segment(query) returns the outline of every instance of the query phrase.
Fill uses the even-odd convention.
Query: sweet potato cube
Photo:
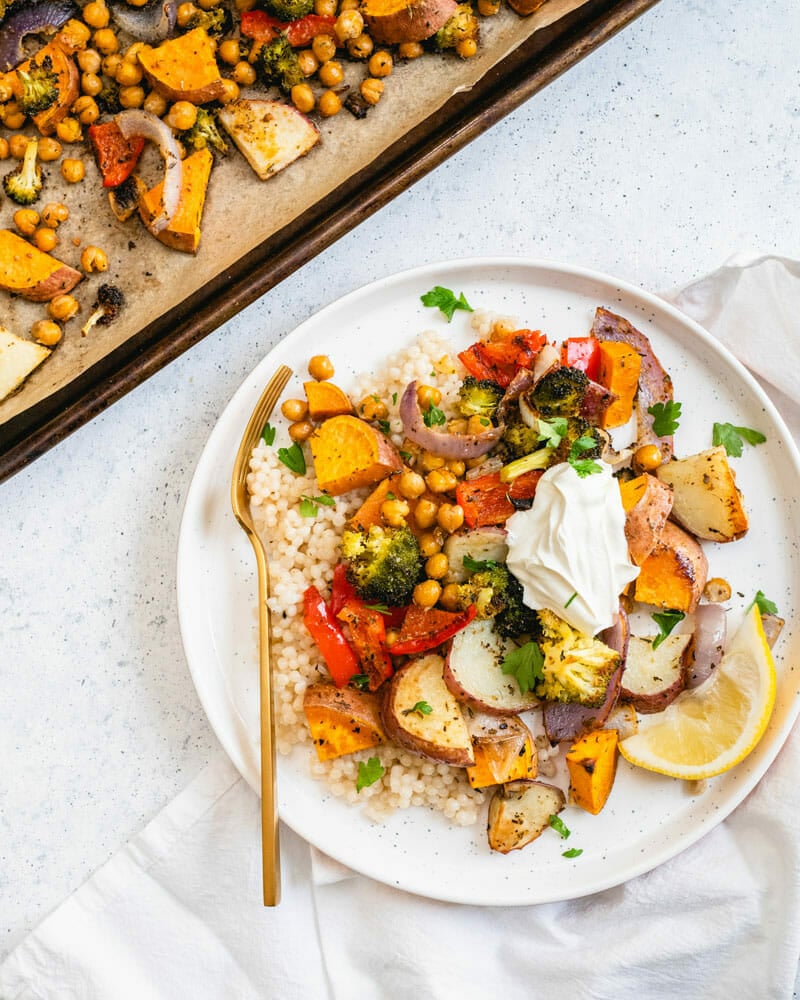
[[[29,300],[40,302],[48,301],[58,294],[71,291],[83,276],[80,272],[39,249],[10,230],[0,229],[0,288]]]
[[[311,381],[303,383],[308,403],[309,418],[314,421],[320,421],[334,416],[353,413],[353,405],[345,392],[333,383],[326,381]]]
[[[615,341],[601,341],[599,346],[600,362],[598,382],[615,394],[617,398],[606,410],[602,419],[602,427],[609,428],[621,426],[627,423],[632,414],[633,402],[637,391],[642,362],[641,355],[627,343]]]
[[[652,551],[641,565],[639,575],[635,581],[634,596],[637,601],[687,613],[695,611],[707,579],[708,569],[707,558],[696,539],[668,520],[664,526],[659,538]]]
[[[158,240],[173,249],[194,254],[198,248],[201,236],[200,227],[208,183],[213,163],[213,157],[209,149],[201,149],[187,157],[182,163],[181,193],[178,208],[168,227],[157,234]],[[146,225],[160,213],[162,201],[163,181],[142,196],[139,207],[140,214]]]
[[[376,746],[386,741],[380,717],[380,709],[378,696],[368,691],[361,691],[354,688],[338,688],[331,684],[322,683],[309,686],[304,694],[304,710],[314,746],[319,760],[324,761]]]
[[[312,434],[309,439],[317,480],[322,491],[334,496],[362,487],[373,485],[393,472],[402,469],[402,462],[394,446],[378,430],[367,423],[351,415],[340,415],[324,421]]]
[[[197,28],[166,41],[156,47],[142,49],[137,56],[150,85],[168,101],[186,100],[196,104],[203,104],[221,98],[225,89],[215,56],[215,43],[203,28]]]
[[[618,733],[616,729],[604,729],[591,732],[581,737],[574,743],[566,756],[566,761],[570,778],[570,801],[594,815],[598,814],[604,806],[612,789],[616,772],[618,753]]]
[[[519,719],[516,726],[509,725],[507,738],[500,732],[496,735],[472,735],[473,749],[475,765],[466,769],[467,777],[472,788],[478,789],[519,780],[532,780],[537,777],[538,769],[537,755],[530,732]],[[497,725],[502,720],[494,720]]]

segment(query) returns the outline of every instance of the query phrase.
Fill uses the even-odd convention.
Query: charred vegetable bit
[[[283,92],[288,93],[293,86],[303,82],[305,78],[298,57],[285,35],[281,34],[276,38],[262,46],[257,56],[257,66],[265,83],[277,85]]]
[[[478,379],[468,374],[459,389],[458,410],[465,417],[476,416],[492,419],[504,394],[503,389],[494,381],[486,379]]]
[[[125,299],[121,290],[114,285],[104,284],[99,287],[96,300],[93,306],[94,311],[80,331],[85,337],[95,325],[103,326],[108,325],[117,318],[125,304]]]
[[[216,120],[212,112],[202,107],[198,107],[196,121],[191,129],[181,132],[179,136],[182,143],[191,151],[197,151],[208,147],[225,156],[229,151],[229,147],[218,130]]]
[[[535,612],[523,603],[523,587],[503,563],[488,561],[478,563],[465,559],[465,570],[474,569],[469,579],[458,587],[458,605],[465,610],[471,605],[475,605],[478,618],[493,618],[495,628],[500,635],[507,638],[515,638],[538,630],[538,621]]]
[[[40,64],[32,63],[28,71],[18,70],[17,75],[22,85],[22,93],[19,99],[20,108],[26,115],[33,116],[52,106],[58,99],[59,95],[58,76],[53,70],[51,57],[47,54]]]
[[[18,166],[4,177],[3,182],[4,189],[9,198],[17,204],[24,206],[32,204],[38,197],[42,189],[41,169],[37,163],[38,140],[32,138],[27,144],[23,160]]]
[[[434,34],[434,44],[439,49],[446,49],[455,48],[460,42],[473,40],[477,41],[479,33],[479,22],[470,4],[459,4],[455,12],[441,28]]]
[[[343,533],[341,545],[342,556],[347,565],[347,578],[363,600],[382,603],[388,606],[401,606],[409,603],[415,586],[424,577],[423,562],[417,539],[407,526],[396,528],[374,525],[367,531],[347,529]]]
[[[296,20],[309,14],[314,10],[314,0],[266,0],[264,5],[268,12],[279,19],[287,22]]]
[[[201,28],[211,35],[220,35],[228,33],[232,27],[233,20],[230,11],[224,6],[220,5],[210,10],[197,9],[188,21],[186,26],[187,30]]]
[[[620,654],[597,639],[580,633],[549,610],[543,609],[537,612],[541,630],[539,646],[544,655],[543,678],[537,685],[535,692],[537,696],[550,701],[577,702],[588,707],[600,707],[605,700],[610,679],[620,662]]]
[[[585,373],[575,368],[561,366],[543,376],[530,393],[530,402],[541,415],[547,418],[558,416],[578,416],[589,382]]]
[[[99,93],[95,96],[95,100],[101,112],[110,115],[118,114],[122,109],[122,105],[119,96],[119,85],[114,81],[103,77],[102,82],[103,86]]]

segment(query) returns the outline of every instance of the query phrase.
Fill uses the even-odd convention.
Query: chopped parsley
[[[390,613],[388,605],[384,603],[375,603],[371,604],[365,604],[364,607],[368,610],[376,611],[382,614],[388,614]]]
[[[416,713],[422,716],[430,715],[433,710],[431,705],[425,701],[419,701],[411,708],[403,710],[401,714],[406,715]]]
[[[443,425],[446,423],[446,417],[443,411],[438,407],[432,404],[423,415],[423,420],[426,426],[429,427]]]
[[[267,446],[271,446],[274,442],[276,434],[276,428],[272,426],[268,421],[262,430],[261,437]]]
[[[659,613],[653,613],[652,617],[660,629],[659,635],[654,638],[652,642],[652,648],[655,650],[671,633],[679,622],[685,618],[684,612],[673,610],[669,610]]]
[[[358,765],[358,774],[356,784],[356,789],[358,793],[364,788],[370,786],[379,780],[386,771],[378,757],[370,757],[366,762],[360,761]]]
[[[471,312],[474,311],[465,298],[463,291],[457,298],[452,290],[438,285],[420,297],[425,306],[439,309],[450,323],[455,311],[459,309]]]
[[[409,462],[414,458],[412,453],[406,450],[400,450],[399,453],[400,456],[404,461]]]
[[[495,562],[490,560],[476,561],[471,555],[467,554],[463,558],[463,566],[467,571],[472,573],[495,568],[498,564]]]
[[[299,509],[301,516],[306,517],[316,517],[319,511],[319,505],[331,507],[335,506],[335,499],[325,494],[314,497],[310,497],[302,494]]]
[[[564,608],[567,609],[576,598],[578,595],[576,590],[572,594],[564,605]]]
[[[569,455],[567,460],[581,479],[593,474],[602,472],[602,467],[597,461],[579,457],[585,452],[593,449],[597,447],[597,441],[591,436],[587,435],[579,438],[572,444]]]
[[[369,676],[363,673],[354,675],[350,679],[350,684],[360,690],[368,690],[369,684]]]
[[[673,435],[678,427],[682,404],[677,401],[670,400],[665,403],[659,402],[653,404],[647,411],[653,418],[652,428],[655,434],[660,437]]]
[[[778,609],[776,604],[765,596],[765,594],[759,589],[756,593],[755,597],[747,609],[748,613],[754,604],[758,606],[759,612],[763,615],[767,614],[774,615],[778,615]]]
[[[513,675],[517,681],[521,693],[524,694],[533,690],[536,682],[543,679],[543,669],[544,657],[537,643],[530,641],[508,653],[502,661],[501,668],[503,673]]]
[[[391,428],[389,420],[383,419],[378,419],[377,423],[380,430],[383,434],[388,436],[390,434]]]
[[[557,448],[567,433],[568,427],[568,422],[566,418],[562,417],[556,417],[549,421],[539,417],[538,420],[538,438],[539,442],[544,442],[548,447]]]
[[[304,475],[306,471],[306,461],[301,446],[296,441],[288,448],[279,448],[277,454],[280,461],[296,474],[300,475]]]
[[[579,848],[571,848],[561,853],[562,857],[569,858],[569,859],[579,857],[583,853],[583,849]]]
[[[766,442],[766,436],[757,430],[728,423],[718,423],[713,423],[712,440],[714,446],[722,445],[729,456],[738,457],[742,454],[744,442],[754,446]]]
[[[548,821],[551,828],[555,830],[562,839],[566,839],[570,836],[571,832],[561,818],[555,814],[551,814]]]
[[[396,406],[398,398],[398,393],[396,391],[392,393],[392,404]]]

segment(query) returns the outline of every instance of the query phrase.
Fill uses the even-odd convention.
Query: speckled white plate
[[[798,455],[779,416],[751,376],[700,328],[658,298],[610,277],[573,267],[522,259],[477,259],[429,266],[384,279],[338,300],[302,324],[264,359],[232,398],[203,451],[186,501],[178,553],[178,588],[181,629],[191,673],[212,726],[235,766],[254,789],[259,789],[259,757],[254,558],[247,539],[234,520],[228,499],[231,468],[242,430],[268,377],[283,362],[297,372],[285,395],[298,396],[309,356],[324,350],[335,361],[336,381],[346,389],[355,372],[374,370],[388,351],[412,342],[419,331],[447,325],[438,312],[421,306],[420,295],[437,283],[464,293],[472,306],[515,315],[525,327],[540,328],[556,339],[587,334],[598,304],[624,315],[648,336],[672,378],[684,411],[676,446],[685,455],[710,446],[714,420],[760,428],[769,440],[733,461],[752,521],[748,535],[737,543],[707,546],[712,574],[730,580],[734,590],[728,625],[734,629],[756,589],[762,588],[787,616],[800,592],[800,562],[796,531],[800,483]],[[615,885],[653,868],[682,851],[724,819],[759,781],[780,749],[799,709],[797,622],[790,617],[776,650],[778,690],[771,726],[754,752],[735,769],[709,782],[703,794],[690,795],[684,783],[636,769],[621,760],[615,787],[603,812],[597,818],[571,806],[561,815],[572,832],[567,844],[549,832],[527,848],[504,857],[488,850],[483,819],[471,828],[452,827],[441,815],[420,807],[399,813],[383,825],[373,824],[308,775],[308,749],[279,760],[280,817],[300,835],[342,863],[387,884],[430,897],[473,904],[526,904],[578,897]],[[458,312],[447,332],[462,347],[472,340],[468,313]],[[565,846],[583,849],[575,860],[562,857]]]

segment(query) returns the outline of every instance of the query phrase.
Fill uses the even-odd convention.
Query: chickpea
[[[384,501],[381,506],[381,515],[385,523],[391,527],[401,527],[406,524],[406,519],[410,511],[409,504],[404,500],[395,498]]]
[[[478,11],[482,16],[487,17],[496,15],[499,12],[500,4],[499,0],[478,0],[477,7]]]
[[[116,77],[117,83],[122,87],[128,87],[135,86],[141,83],[143,76],[143,70],[139,64],[129,61],[125,57],[117,70]]]
[[[359,414],[366,420],[385,420],[388,416],[388,409],[384,401],[377,396],[373,395],[369,395],[362,400],[358,405],[357,409]]]
[[[0,79],[0,103],[5,103],[11,100],[14,95],[14,92],[12,87],[10,81]]]
[[[315,0],[314,6],[314,10],[317,15],[327,17],[332,17],[336,15],[337,11],[337,5],[336,0]]]
[[[428,558],[425,565],[425,571],[427,576],[431,579],[440,580],[446,575],[449,570],[449,559],[445,553],[439,552]]]
[[[21,129],[25,125],[26,115],[21,110],[16,102],[8,102],[5,106],[2,113],[2,119],[4,124],[8,129],[13,130]]]
[[[158,117],[162,117],[165,113],[167,109],[167,103],[164,97],[155,91],[151,91],[144,100],[143,109]]]
[[[312,52],[320,63],[324,63],[332,59],[336,52],[336,44],[332,36],[325,34],[321,34],[314,37],[312,41]]]
[[[450,611],[456,611],[460,609],[460,597],[458,584],[452,583],[444,586],[439,602],[444,609]]]
[[[93,41],[94,47],[103,55],[111,55],[117,53],[119,48],[119,41],[115,32],[110,28],[104,27],[94,32]]]
[[[425,491],[425,482],[423,478],[420,474],[410,470],[406,470],[401,475],[398,482],[398,489],[401,495],[408,499],[418,499]]]
[[[104,3],[99,0],[91,0],[82,8],[82,20],[91,28],[98,29],[105,28],[109,23],[110,17],[109,12]]]
[[[227,64],[233,66],[240,61],[241,57],[240,45],[238,39],[226,39],[218,46],[217,54],[220,59]],[[180,5],[182,6],[193,6],[190,4]]]
[[[103,88],[103,83],[99,75],[94,72],[84,72],[81,77],[81,92],[85,95],[93,97],[97,96]]]
[[[44,137],[39,140],[38,155],[39,159],[43,162],[50,162],[59,159],[62,153],[62,146],[58,141],[50,137]]]
[[[127,2],[130,6],[137,7],[141,7],[147,4],[148,0],[127,0]]]
[[[257,0],[234,0],[234,7],[238,12],[242,12],[251,10],[257,5]]]
[[[91,36],[91,32],[87,25],[76,19],[70,19],[56,36],[56,40],[59,41],[67,48],[74,51],[84,49]]]
[[[703,591],[703,595],[710,603],[722,603],[730,599],[732,594],[732,590],[730,584],[723,578],[715,577],[708,580]]]
[[[9,143],[5,138],[0,137],[0,160],[6,160],[10,154]]]
[[[15,211],[13,218],[14,223],[17,229],[22,235],[29,236],[33,236],[39,226],[40,218],[39,213],[30,208],[22,208]]]
[[[294,85],[290,92],[291,101],[300,112],[307,113],[312,111],[315,105],[316,101],[312,88],[306,83]]]
[[[369,104],[375,106],[380,100],[384,91],[384,84],[382,80],[370,77],[361,82],[360,87],[360,92],[363,99]]]
[[[256,80],[256,72],[254,67],[246,61],[240,61],[235,66],[233,72],[233,79],[241,86],[252,86]]]
[[[342,83],[344,79],[344,73],[342,65],[338,60],[330,60],[322,64],[318,72],[319,81],[326,87],[333,87]]]
[[[454,474],[446,469],[435,469],[426,475],[426,484],[431,492],[437,494],[446,493],[455,490],[457,484],[457,480]]]
[[[419,539],[420,551],[423,557],[427,559],[441,551],[444,540],[444,535],[440,529],[434,527],[434,530],[422,534]]]
[[[386,50],[377,50],[371,57],[368,64],[368,70],[371,76],[377,78],[382,78],[390,75],[393,68],[393,62],[392,55]]]
[[[311,49],[304,49],[297,53],[298,62],[300,69],[304,76],[309,77],[313,75],[318,69],[320,64],[319,61]]]
[[[96,101],[91,96],[85,95],[76,100],[71,109],[72,113],[77,116],[80,123],[86,125],[90,125],[95,123],[99,117],[100,112]]]
[[[442,588],[438,581],[429,579],[419,584],[414,588],[413,595],[413,599],[414,603],[423,608],[431,608],[435,606],[442,592]]]
[[[447,461],[442,457],[426,451],[420,456],[420,467],[425,472],[429,472],[435,469],[440,469],[444,467]]]
[[[451,472],[458,478],[462,478],[464,476],[466,469],[465,461],[453,459],[448,461],[446,464],[447,469]]]
[[[308,405],[305,399],[289,399],[284,402],[281,407],[281,413],[288,421],[296,422],[304,420],[308,413]]]
[[[662,463],[663,459],[663,455],[660,448],[654,444],[648,444],[637,449],[634,455],[634,464],[645,471],[651,471],[659,467]]]
[[[198,4],[202,9],[207,11],[212,9],[219,4],[220,0],[197,0]]]
[[[419,527],[424,530],[431,528],[436,524],[437,518],[438,505],[433,500],[423,497],[418,501],[414,510],[414,520]]]
[[[437,517],[437,524],[442,530],[451,534],[458,530],[462,525],[464,521],[464,512],[462,507],[457,504],[448,504],[444,503],[438,508]]]
[[[47,310],[50,316],[55,320],[66,322],[73,318],[79,310],[79,306],[78,302],[72,295],[63,293],[56,296],[48,303]]]
[[[407,42],[405,43],[401,43],[398,48],[398,54],[402,59],[409,60],[418,58],[423,54],[424,50],[422,46],[419,42]]]
[[[432,406],[438,406],[441,402],[442,397],[441,392],[438,388],[428,385],[422,385],[417,388],[417,400],[420,406],[423,410],[427,410]]]
[[[309,360],[308,367],[308,372],[311,377],[318,381],[322,381],[330,379],[335,375],[334,367],[330,359],[327,355],[315,355]]]
[[[58,238],[54,230],[44,227],[36,229],[33,235],[33,241],[38,249],[46,253],[51,252],[56,246],[58,242]]]
[[[51,320],[39,320],[31,327],[31,333],[35,340],[46,346],[53,346],[61,340],[63,333],[61,327],[55,322]]]
[[[363,33],[355,38],[348,40],[347,45],[348,52],[352,59],[367,59],[371,54],[375,45],[369,35]]]
[[[339,113],[342,107],[342,103],[338,94],[332,90],[326,90],[320,96],[318,104],[318,110],[323,117],[331,117]]]
[[[122,107],[128,109],[140,108],[144,104],[145,92],[142,86],[134,86],[120,87],[119,92],[119,101]]]
[[[80,70],[85,73],[99,73],[102,63],[102,58],[97,50],[89,48],[78,53],[76,58]]]
[[[363,33],[364,23],[363,17],[359,11],[355,9],[350,10],[344,10],[337,18],[334,28],[334,32],[338,40],[342,43],[346,41],[357,37]]]
[[[492,427],[491,421],[488,417],[478,414],[474,414],[468,419],[467,428],[467,432],[472,435],[480,435],[488,432]]]
[[[61,141],[72,144],[80,142],[82,138],[82,128],[80,123],[76,118],[66,117],[56,124],[56,134]]]
[[[52,202],[45,205],[41,214],[41,221],[48,228],[55,229],[69,218],[69,209],[63,203],[57,202]]]
[[[313,431],[313,426],[309,420],[303,420],[292,423],[288,430],[289,435],[292,440],[299,443],[308,439]]]
[[[400,637],[400,633],[398,629],[387,629],[385,636],[385,643],[387,647],[390,647],[396,643]]]
[[[116,74],[123,60],[123,56],[117,52],[104,56],[101,65],[102,71],[106,76],[116,79]]]
[[[81,254],[80,263],[82,270],[86,273],[102,272],[107,270],[109,265],[108,259],[106,253],[100,248],[93,245],[88,245]]]
[[[144,51],[150,50],[151,46],[146,43],[138,41],[131,44],[126,51],[123,58],[123,62],[139,65],[139,54]]]
[[[195,105],[188,101],[181,100],[176,102],[172,105],[166,118],[167,124],[172,128],[178,131],[184,131],[192,128],[197,120],[198,109]]]
[[[360,0],[340,0],[338,11],[340,13],[350,10],[357,10],[360,6]]]
[[[221,103],[226,104],[231,103],[239,98],[240,94],[240,89],[237,83],[233,80],[226,78],[222,79],[223,90],[219,99]]]
[[[9,145],[9,151],[12,157],[16,159],[23,159],[28,146],[29,138],[25,134],[20,133],[12,135],[8,141]]]
[[[473,58],[477,53],[478,48],[477,41],[471,38],[463,39],[456,44],[456,53],[463,59]]]
[[[467,459],[465,463],[467,469],[471,470],[472,469],[477,468],[482,465],[487,461],[487,455],[482,455],[469,459]]]

